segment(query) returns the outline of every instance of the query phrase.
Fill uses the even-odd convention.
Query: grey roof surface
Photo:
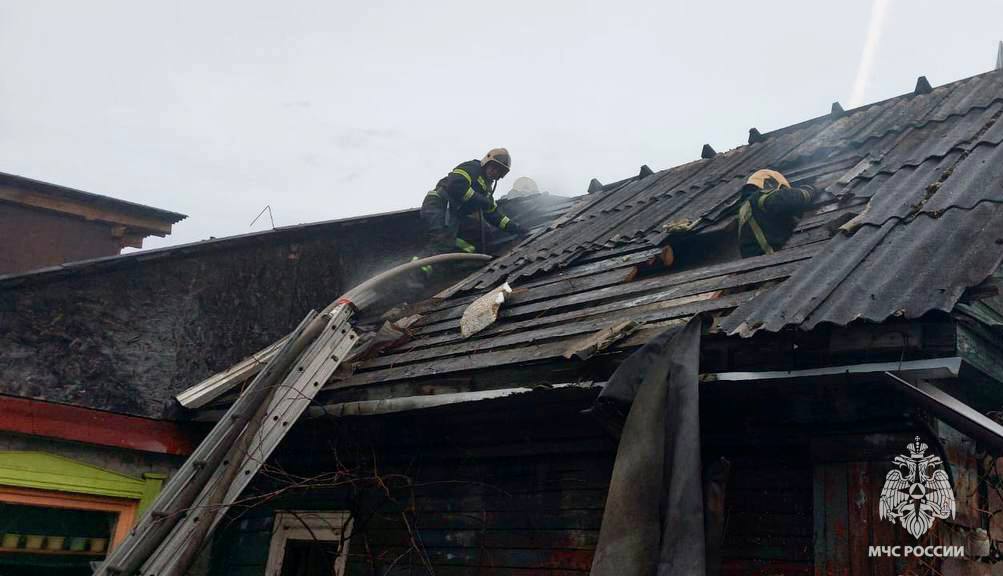
[[[906,95],[851,111],[841,116],[826,116],[765,135],[766,140],[657,173],[642,179],[633,178],[613,190],[588,196],[556,224],[524,246],[488,266],[483,273],[472,278],[466,288],[480,288],[565,266],[585,253],[613,245],[632,244],[655,246],[666,240],[665,224],[680,224],[696,230],[721,218],[736,200],[744,178],[761,167],[772,167],[798,180],[798,172],[833,162],[870,159],[874,162],[857,178],[866,179],[878,172],[893,174],[905,166],[914,166],[977,142],[996,145],[1003,136],[1003,126],[986,126],[998,112],[1003,93],[1003,79],[999,73],[990,73],[937,88],[925,95]],[[870,190],[856,196],[870,196]]]
[[[411,342],[358,366],[354,374],[331,385],[336,390],[424,377],[463,377],[492,368],[566,362],[561,356],[574,341],[629,318],[652,330],[679,322],[699,311],[716,315],[720,332],[749,336],[760,330],[777,331],[793,325],[809,330],[823,323],[845,325],[859,318],[879,322],[892,317],[917,318],[933,310],[951,311],[964,291],[982,282],[1001,266],[1003,254],[1003,72],[992,72],[933,89],[927,94],[909,94],[842,113],[834,113],[766,134],[765,140],[649,175],[630,178],[580,198],[567,213],[452,289],[422,319]],[[709,232],[733,231],[739,191],[746,176],[761,167],[781,170],[793,183],[811,183],[825,192],[816,209],[803,217],[792,239],[775,254],[742,260],[735,255],[708,254],[707,262],[665,267],[656,262],[663,247],[713,237]],[[493,326],[465,340],[459,335],[459,317],[473,297],[507,280],[517,289]],[[646,336],[640,332],[613,347],[637,346]]]
[[[784,285],[741,307],[721,324],[726,332],[750,335],[761,329],[776,331],[793,324],[808,330],[823,322],[844,325],[858,319],[880,322],[889,317],[917,318],[933,310],[950,311],[967,288],[978,285],[1003,264],[1003,146],[1003,105],[996,99],[1003,98],[1003,83],[999,72],[959,84],[934,112],[935,120],[903,132],[887,149],[879,149],[873,165],[837,193],[846,197],[867,198],[867,207],[848,232],[838,234],[825,245],[825,251],[800,268]],[[984,95],[983,99],[962,98],[966,89]],[[955,102],[978,105],[967,110],[954,108]],[[984,87],[995,87],[991,97]]]

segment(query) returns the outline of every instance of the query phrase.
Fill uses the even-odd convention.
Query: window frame
[[[280,576],[285,555],[286,544],[289,540],[300,541],[341,542],[344,533],[351,534],[352,521],[350,512],[343,510],[336,511],[310,510],[276,510],[274,517],[266,570],[266,576]],[[350,541],[346,538],[337,558],[335,567],[337,574],[344,575]]]

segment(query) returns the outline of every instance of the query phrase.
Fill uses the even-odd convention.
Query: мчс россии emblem
[[[909,456],[899,455],[892,460],[899,467],[888,472],[881,493],[879,504],[879,514],[881,519],[888,519],[893,525],[897,521],[911,534],[917,539],[931,528],[935,519],[954,518],[956,511],[955,497],[946,471],[940,467],[943,463],[941,457],[925,454],[928,447],[917,435],[914,442],[907,445]]]

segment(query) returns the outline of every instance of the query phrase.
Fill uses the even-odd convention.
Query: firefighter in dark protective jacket
[[[482,160],[471,160],[460,164],[438,182],[435,188],[427,193],[421,207],[421,218],[427,241],[423,256],[462,251],[474,254],[477,249],[474,244],[458,236],[461,218],[479,212],[485,221],[503,231],[519,236],[524,235],[525,231],[505,214],[492,197],[498,181],[508,173],[511,167],[511,157],[505,148],[491,149]],[[431,274],[431,267],[423,267],[424,273]]]
[[[808,186],[792,187],[782,174],[773,170],[763,169],[751,174],[742,190],[744,200],[740,207],[738,237],[740,250],[742,258],[766,254],[771,254],[789,240],[800,217],[814,202],[814,190]]]

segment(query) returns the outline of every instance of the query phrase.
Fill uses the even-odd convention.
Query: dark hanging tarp
[[[669,576],[706,574],[704,510],[701,461],[698,370],[701,320],[696,316],[684,328],[671,330],[659,335],[627,359],[614,374],[596,401],[593,413],[615,430],[619,427],[617,415],[626,413],[599,537],[591,572],[592,576]]]

